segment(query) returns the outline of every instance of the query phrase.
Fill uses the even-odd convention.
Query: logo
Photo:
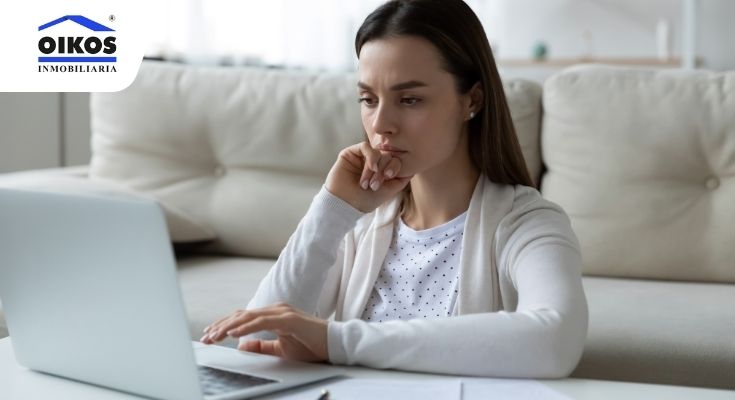
[[[43,33],[38,42],[38,50],[42,53],[38,57],[38,72],[80,72],[84,73],[91,72],[117,72],[115,64],[117,63],[117,48],[115,30],[81,15],[67,15],[38,26],[38,31]],[[84,28],[82,34],[48,35],[48,31],[67,21],[67,24],[74,23]],[[109,19],[113,23],[116,18],[112,14]]]
[[[160,25],[159,21],[166,19],[166,14],[151,9],[147,0],[41,0],[8,2],[8,7],[0,0],[0,14],[12,8],[12,15],[0,22],[0,49],[2,53],[0,65],[0,92],[113,92],[122,90],[130,85],[135,79],[142,62],[147,44],[151,39],[151,30]]]

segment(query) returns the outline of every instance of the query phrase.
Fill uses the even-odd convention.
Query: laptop
[[[340,375],[344,370],[327,365],[295,362],[275,357],[191,341],[179,286],[175,262],[162,210],[154,201],[135,197],[72,194],[0,189],[0,295],[17,362],[25,367],[37,371],[152,398],[183,400],[216,400],[248,398]]]

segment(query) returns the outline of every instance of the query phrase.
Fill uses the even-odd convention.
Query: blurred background
[[[589,62],[664,68],[701,68],[718,71],[735,69],[735,0],[466,0],[482,22],[494,52],[501,74],[505,78],[524,78],[542,83],[550,75],[570,65]],[[289,68],[331,72],[355,71],[357,63],[354,47],[355,33],[366,16],[384,0],[272,0],[266,1],[244,0],[159,0],[149,2],[146,10],[156,22],[148,27],[146,58],[198,65],[247,65],[268,68]],[[29,169],[87,164],[90,158],[89,95],[85,93],[0,93],[0,173]]]

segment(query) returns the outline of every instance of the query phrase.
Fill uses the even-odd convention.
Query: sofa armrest
[[[89,165],[79,165],[77,166],[59,167],[29,170],[23,171],[4,173],[0,174],[0,185],[4,187],[9,187],[15,182],[19,182],[41,176],[46,177],[53,177],[58,176],[80,178],[88,178],[89,174]]]
[[[212,230],[194,221],[185,214],[173,206],[161,202],[149,195],[134,191],[116,182],[89,177],[89,166],[75,166],[70,167],[43,169],[0,174],[0,188],[40,191],[85,195],[112,198],[143,198],[157,201],[164,213],[171,240],[175,242],[197,242],[213,240],[217,237]]]

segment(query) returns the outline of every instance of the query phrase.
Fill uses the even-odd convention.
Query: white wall
[[[577,59],[581,58],[604,59],[615,58],[638,59],[653,59],[657,58],[656,25],[662,18],[669,23],[671,57],[680,58],[682,51],[683,35],[682,0],[477,0],[467,0],[481,19],[490,40],[494,47],[501,74],[504,78],[525,78],[541,83],[550,76],[565,67],[554,63],[522,65],[504,62],[508,60],[530,59],[532,46],[539,40],[546,42],[549,48],[549,59]],[[698,29],[696,33],[696,52],[702,63],[701,68],[713,70],[735,70],[735,35],[735,25],[731,22],[735,16],[735,0],[698,0]]]
[[[699,37],[697,43],[700,50],[698,54],[702,55],[706,63],[706,67],[715,70],[735,70],[735,1],[731,0],[700,0]]]
[[[656,58],[656,24],[661,19],[667,19],[670,27],[672,52],[674,57],[681,55],[682,33],[682,2],[678,0],[490,0],[484,1],[479,0],[470,3],[481,18],[490,41],[496,45],[496,59],[530,59],[531,48],[536,41],[543,40],[549,45],[549,58],[610,57]],[[698,54],[704,61],[704,67],[717,70],[735,69],[735,0],[699,0],[699,26],[697,42]],[[585,32],[588,32],[590,47],[585,37]]]
[[[0,93],[0,173],[22,170],[88,164],[90,159],[90,130],[89,93]]]
[[[62,93],[62,106],[64,122],[62,130],[64,139],[63,150],[63,166],[87,165],[90,161],[91,155],[91,137],[89,101],[90,97],[89,93]]]
[[[60,164],[60,136],[59,132],[60,116],[60,96],[56,93],[0,93],[0,172],[6,172],[25,169],[55,167]]]
[[[488,37],[496,46],[496,58],[501,59],[529,58],[531,48],[536,41],[543,40],[548,44],[550,58],[603,57],[656,57],[656,23],[663,18],[669,22],[673,57],[681,55],[682,33],[682,2],[677,0],[490,0],[484,4],[475,6],[475,10],[481,17]],[[697,48],[706,68],[718,70],[735,69],[735,0],[699,0],[699,7]],[[585,31],[589,32],[592,54],[589,54]]]
[[[679,55],[682,41],[681,0],[466,0],[482,20],[489,38],[497,46],[496,59],[529,59],[532,45],[541,38],[549,44],[551,58],[573,58],[581,56],[612,57],[656,57],[655,25],[662,17],[670,22],[673,56]],[[26,169],[86,164],[90,159],[89,95],[82,93],[0,93],[0,172]],[[706,69],[735,71],[735,0],[699,0],[698,54],[704,59]],[[505,78],[521,77],[542,81],[559,68],[553,67],[510,68],[501,66],[501,72]],[[592,40],[592,54],[588,54],[583,34],[587,30]],[[345,52],[353,58],[352,48],[346,45]]]

